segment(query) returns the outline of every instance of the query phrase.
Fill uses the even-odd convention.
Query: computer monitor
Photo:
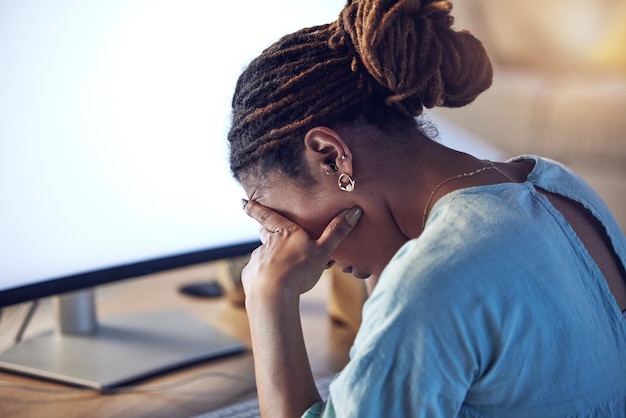
[[[91,288],[104,283],[141,276],[151,272],[249,253],[258,243],[258,226],[242,212],[240,200],[245,194],[229,173],[226,141],[231,97],[236,80],[247,62],[284,33],[335,19],[344,2],[339,0],[302,3],[289,0],[214,2],[203,0],[139,0],[78,1],[0,0],[0,307],[60,294],[65,332],[51,332],[22,342],[0,355],[0,368],[99,389],[105,389],[192,361],[243,349],[240,343],[180,314],[157,313],[121,318],[102,318],[96,327]]]

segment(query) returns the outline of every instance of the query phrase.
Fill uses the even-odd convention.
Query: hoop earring
[[[355,187],[355,180],[354,180],[348,175],[349,174],[343,173],[339,176],[338,181],[338,185],[339,189],[343,191],[350,192],[354,191]]]

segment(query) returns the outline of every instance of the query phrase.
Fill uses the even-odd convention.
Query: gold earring
[[[350,192],[354,191],[355,187],[355,180],[354,180],[348,175],[349,174],[343,173],[339,176],[338,181],[338,185],[339,189],[343,191]]]

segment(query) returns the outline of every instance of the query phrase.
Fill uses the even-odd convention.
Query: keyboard
[[[224,407],[220,409],[196,416],[195,418],[255,418],[260,417],[260,415],[258,399],[255,398],[243,401]],[[328,397],[328,392],[330,384],[334,378],[334,374],[330,376],[316,379],[316,385],[321,396],[325,401]]]

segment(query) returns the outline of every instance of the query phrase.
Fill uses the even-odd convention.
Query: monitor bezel
[[[203,263],[245,255],[250,253],[262,243],[258,241],[249,241],[241,243],[149,259],[133,263],[121,265],[55,278],[43,278],[39,281],[23,286],[0,290],[0,308],[11,306],[35,300],[118,281],[142,277],[150,274]]]

